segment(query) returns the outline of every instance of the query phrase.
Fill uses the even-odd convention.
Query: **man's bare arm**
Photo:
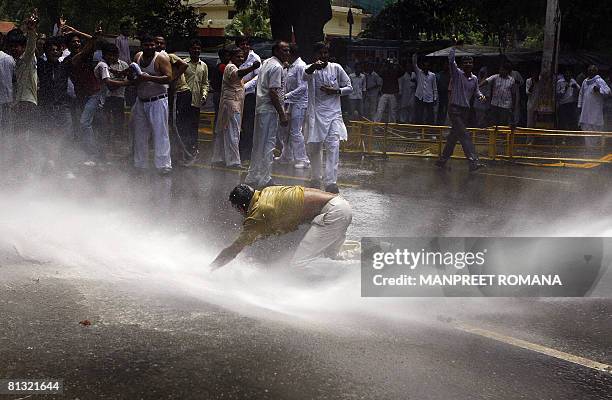
[[[188,65],[186,62],[179,58],[175,63],[173,67],[173,77],[172,81],[174,82],[180,78],[180,76],[184,74],[188,67]]]
[[[215,270],[224,266],[231,261],[243,250],[246,245],[240,241],[235,241],[233,244],[221,251],[221,252],[215,259],[211,264],[211,269]]]
[[[158,56],[156,60],[156,65],[162,76],[154,76],[146,74],[139,75],[138,80],[141,81],[147,81],[156,83],[161,84],[168,84],[172,82],[172,68],[170,62],[168,58],[164,56]]]
[[[132,82],[125,80],[116,80],[108,78],[103,81],[106,86],[110,89],[116,89],[116,88],[129,86],[133,84]]]

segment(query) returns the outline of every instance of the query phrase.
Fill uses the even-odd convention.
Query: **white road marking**
[[[530,342],[512,337],[488,330],[471,326],[464,324],[460,324],[455,326],[459,330],[484,337],[508,344],[514,346],[542,354],[592,369],[610,374],[612,374],[612,366],[568,353]]]
[[[489,173],[479,172],[475,174],[477,175],[481,175],[494,176],[511,178],[538,181],[539,181],[569,185],[573,184],[571,182],[554,180],[538,178],[525,177],[519,176],[509,175],[499,174]]]

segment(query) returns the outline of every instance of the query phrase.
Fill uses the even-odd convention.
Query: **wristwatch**
[[[341,94],[341,90],[339,89],[340,88],[336,89],[336,94],[340,95]]]

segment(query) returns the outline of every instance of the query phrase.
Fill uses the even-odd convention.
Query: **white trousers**
[[[339,153],[340,141],[338,133],[329,133],[323,142],[313,143],[309,143],[309,154],[311,162],[311,179],[316,180],[321,180],[325,186],[337,183],[337,179],[339,163]],[[325,169],[322,173],[322,166],[323,162],[322,157],[324,148],[326,152]]]
[[[254,187],[260,187],[266,184],[271,178],[273,158],[273,152],[276,146],[276,139],[279,126],[279,121],[278,112],[269,112],[259,113],[255,115],[255,122],[250,167],[245,182]]]
[[[287,162],[293,162],[293,161],[309,163],[309,159],[307,155],[304,141],[303,130],[304,120],[306,112],[306,108],[292,107],[290,116],[291,118],[288,127],[279,127],[279,138],[283,146],[282,153],[280,157],[281,160]]]
[[[241,118],[241,114],[237,112],[230,116],[227,128],[223,132],[215,133],[212,163],[223,162],[227,166],[239,166],[241,163],[239,149]]]
[[[378,94],[367,94],[364,98],[364,111],[367,117],[368,118],[372,120],[375,119],[377,111],[378,103]]]
[[[132,110],[132,124],[134,131],[134,166],[138,168],[148,168],[149,137],[152,136],[154,144],[154,164],[157,169],[166,168],[171,168],[170,146],[168,120],[169,111],[167,98],[149,102],[143,102],[137,98]]]
[[[601,138],[599,137],[585,137],[585,144],[587,148],[593,148],[597,147],[601,145]],[[580,126],[582,131],[600,132],[604,130],[604,126],[595,125],[582,123]]]
[[[308,231],[298,246],[291,263],[293,266],[300,267],[305,265],[322,256],[333,258],[337,256],[343,245],[346,237],[346,232],[352,220],[352,210],[350,204],[340,196],[336,196],[327,203],[322,209],[320,214],[314,218]]]
[[[378,102],[378,106],[375,119],[376,122],[381,122],[386,109],[389,108],[389,118],[388,123],[395,123],[396,121],[397,102],[396,95],[392,94],[382,94]]]

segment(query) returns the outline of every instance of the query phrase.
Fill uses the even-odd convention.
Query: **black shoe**
[[[486,164],[477,161],[475,162],[471,162],[469,167],[469,171],[472,172],[474,172],[482,168],[486,167]]]
[[[331,184],[330,184],[325,187],[325,191],[329,193],[339,194],[339,189],[337,185],[338,184],[333,183]]]
[[[313,179],[309,181],[307,186],[310,188],[319,189],[321,188],[321,181],[317,179]]]
[[[446,164],[446,160],[445,160],[440,159],[435,162],[435,165],[440,168],[445,168]]]

